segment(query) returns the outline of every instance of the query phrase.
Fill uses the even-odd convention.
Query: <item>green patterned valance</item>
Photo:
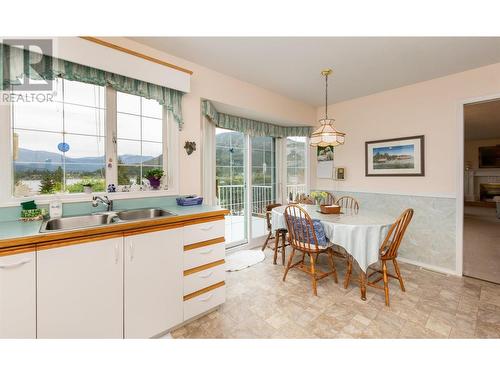
[[[280,138],[292,136],[305,136],[309,137],[312,132],[312,128],[307,126],[296,127],[288,126],[283,126],[249,119],[218,112],[210,101],[204,100],[202,103],[202,113],[213,122],[214,122],[217,127],[240,132],[248,134],[252,136],[268,136]]]
[[[146,82],[83,65],[44,55],[3,44],[0,44],[0,81],[2,90],[8,90],[11,85],[20,84],[19,78],[28,77],[35,80],[52,80],[58,77],[73,81],[94,84],[100,86],[109,86],[118,91],[143,97],[147,99],[154,99],[169,110],[181,129],[183,123],[181,103],[183,92]],[[39,61],[34,67],[29,64],[30,61]]]

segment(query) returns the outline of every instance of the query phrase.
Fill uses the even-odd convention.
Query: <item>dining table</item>
[[[357,209],[341,208],[341,214],[324,214],[320,212],[320,207],[316,205],[311,205],[299,204],[309,215],[313,219],[319,219],[325,231],[326,236],[332,244],[342,248],[356,261],[360,268],[359,277],[360,291],[362,300],[366,300],[366,295],[367,271],[369,266],[375,263],[379,260],[379,250],[381,245],[387,234],[390,227],[394,222],[396,218],[381,211],[370,210],[361,208]],[[286,224],[284,216],[284,211],[287,206],[280,206],[272,209],[272,227],[273,231],[280,229],[286,229]]]

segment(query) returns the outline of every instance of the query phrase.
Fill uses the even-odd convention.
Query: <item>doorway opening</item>
[[[500,283],[500,99],[496,99],[468,104],[464,105],[464,172],[463,243],[463,275],[497,283]]]

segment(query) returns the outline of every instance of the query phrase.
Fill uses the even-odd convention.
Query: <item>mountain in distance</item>
[[[20,171],[42,169],[52,171],[56,170],[63,162],[62,154],[52,152],[19,148],[18,153],[18,157],[15,161],[15,166],[16,170]],[[105,164],[104,156],[97,157],[88,157],[74,158],[66,157],[65,159],[67,171],[83,172],[92,172],[100,168],[98,166]],[[155,162],[157,158],[150,156],[146,156],[126,154],[118,156],[122,164],[137,164],[148,161]]]

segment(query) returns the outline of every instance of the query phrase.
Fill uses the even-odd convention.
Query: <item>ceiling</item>
[[[475,140],[493,138],[500,138],[500,100],[494,100],[471,104],[464,106],[465,139],[470,140]]]
[[[320,74],[321,70],[327,67],[334,68],[334,74],[330,82],[329,103],[338,102],[443,76],[494,63],[500,62],[500,38],[495,37],[294,37],[133,37],[138,42],[207,67],[227,75],[246,81],[288,97],[316,106],[324,105],[324,82]]]

